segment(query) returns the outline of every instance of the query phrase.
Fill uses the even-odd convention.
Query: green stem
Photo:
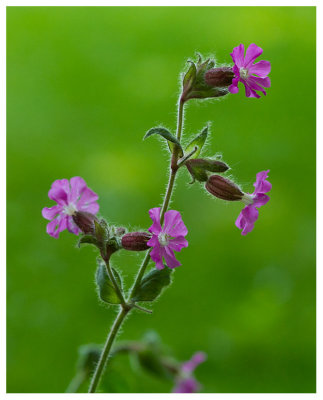
[[[90,385],[89,393],[94,393],[98,385],[102,375],[114,340],[122,324],[125,317],[132,308],[128,304],[140,284],[146,269],[150,260],[150,249],[146,254],[137,275],[129,297],[128,302],[125,302],[123,297],[120,297],[124,302],[107,338],[104,348],[102,352]],[[161,224],[163,224],[165,212],[166,212],[170,202],[174,186],[176,175],[178,168],[177,161],[178,163],[178,147],[174,147],[174,151],[172,156],[171,163],[169,180],[161,210],[160,219]],[[177,130],[177,138],[180,142],[182,131],[183,121],[184,101],[180,98],[178,109]],[[115,280],[108,261],[104,257],[107,267],[107,269],[111,276],[110,278],[115,285],[116,289],[119,288]]]
[[[105,344],[99,360],[95,371],[91,381],[90,387],[88,392],[91,393],[95,392],[105,368],[106,364],[112,345],[117,334],[125,317],[129,311],[129,309],[121,308],[108,335],[107,340]]]
[[[113,272],[110,265],[109,257],[105,257],[104,254],[101,253],[101,255],[105,262],[108,275],[113,284],[117,294],[121,301],[121,305],[125,308],[125,307],[127,304],[116,280],[114,276]]]

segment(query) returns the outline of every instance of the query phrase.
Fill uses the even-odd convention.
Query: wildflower
[[[173,390],[174,393],[192,393],[196,392],[200,390],[200,385],[198,381],[194,378],[193,373],[198,365],[206,360],[206,354],[202,352],[196,352],[190,360],[182,364],[178,375],[176,379],[176,384]]]
[[[58,204],[50,208],[45,207],[42,211],[43,217],[51,221],[47,225],[47,233],[54,238],[59,238],[59,233],[66,229],[70,232],[75,234],[79,234],[80,230],[73,220],[73,216],[79,211],[82,211],[93,214],[97,213],[99,209],[98,201],[98,195],[88,188],[82,177],[74,177],[69,180],[63,179],[54,181],[48,194],[49,198]]]
[[[235,75],[228,90],[234,94],[239,92],[238,83],[240,80],[245,86],[246,96],[259,98],[261,96],[255,90],[261,91],[265,96],[267,92],[263,89],[270,87],[271,83],[267,75],[268,75],[271,69],[271,65],[269,61],[262,60],[254,64],[252,63],[262,54],[263,50],[255,44],[251,44],[246,51],[246,55],[244,57],[244,45],[240,44],[239,46],[234,48],[232,53],[230,54],[234,63],[233,71]]]
[[[242,235],[246,235],[248,233],[254,228],[254,224],[258,217],[259,213],[258,208],[264,205],[269,201],[270,197],[265,194],[271,190],[272,186],[270,182],[266,180],[268,177],[269,170],[257,173],[256,180],[254,184],[255,189],[253,194],[249,194],[245,193],[242,200],[247,206],[242,210],[235,223],[238,228],[242,230]]]
[[[175,258],[174,251],[180,251],[183,247],[187,247],[189,242],[183,237],[187,235],[188,231],[182,220],[180,213],[174,210],[170,210],[165,213],[164,220],[164,226],[161,228],[160,219],[160,208],[149,209],[149,214],[154,223],[151,226],[148,230],[152,233],[152,238],[147,242],[147,246],[154,247],[150,254],[151,258],[156,264],[156,269],[164,269],[163,260],[164,257],[166,263],[169,268],[174,268],[181,265]]]

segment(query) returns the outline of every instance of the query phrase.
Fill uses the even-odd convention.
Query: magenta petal
[[[243,229],[245,225],[245,223],[246,223],[242,213],[241,211],[240,213],[236,221],[235,220],[235,224],[239,229]]]
[[[183,236],[187,235],[188,231],[185,225],[182,220],[181,215],[178,211],[174,210],[170,210],[165,213],[164,220],[164,226],[163,231],[173,237],[182,236]]]
[[[205,361],[206,359],[206,354],[203,352],[198,352],[194,354],[190,360],[182,364],[182,371],[190,373],[194,371],[198,365]]]
[[[252,204],[256,207],[260,207],[266,204],[270,199],[271,198],[267,195],[262,193],[257,193]]]
[[[83,192],[87,187],[86,183],[83,178],[79,177],[73,177],[70,179],[71,191],[69,200],[76,203],[79,198]]]
[[[235,94],[239,92],[239,88],[238,88],[237,84],[231,84],[228,88],[229,92],[233,94]]]
[[[45,219],[50,220],[54,219],[63,209],[64,208],[60,205],[56,205],[50,208],[46,207],[45,206],[42,210],[42,215]]]
[[[72,217],[70,216],[68,216],[67,219],[67,228],[69,232],[74,234],[77,235],[81,232],[81,231],[74,222]]]
[[[263,92],[263,87],[267,88],[271,86],[271,82],[269,77],[263,78],[258,77],[254,76],[250,76],[248,79],[248,81],[252,87],[253,86],[257,85],[261,88],[256,88],[256,90],[262,90]]]
[[[98,195],[90,189],[86,187],[87,188],[84,188],[80,198],[78,202],[77,203],[77,207],[79,211],[85,211],[89,212],[87,208],[88,208],[89,205],[97,201],[98,199]]]
[[[249,68],[250,64],[252,64],[256,58],[260,56],[261,55],[263,51],[260,47],[253,43],[247,48],[246,53],[246,55],[244,61],[243,67],[248,68]]]
[[[65,205],[68,203],[68,195],[70,190],[69,181],[66,179],[60,179],[62,180],[58,180],[54,181],[48,193],[49,198],[52,200],[56,201],[58,204]]]
[[[241,68],[243,66],[244,62],[244,46],[245,45],[241,44],[240,45],[234,48],[232,53],[230,54],[232,58],[234,63],[236,64],[238,68]]]
[[[269,74],[271,69],[271,65],[269,61],[268,61],[263,60],[251,65],[250,66],[248,69],[250,74],[254,74],[260,76],[258,77],[265,78]]]
[[[167,246],[163,248],[163,255],[167,266],[172,269],[177,267],[181,265],[181,264],[176,258],[173,251],[169,248]]]
[[[162,229],[160,223],[160,207],[156,207],[149,210],[149,214],[151,219],[152,219],[153,223],[148,230],[149,232],[154,233],[158,235],[160,233]]]
[[[270,171],[271,170],[265,170],[267,171],[262,171],[256,174],[256,181],[254,184],[255,189],[254,194],[261,193],[266,193],[270,191],[272,187],[271,183],[270,182],[266,180]]]
[[[149,239],[149,241],[147,243],[148,246],[152,247],[156,246],[160,246],[158,239],[158,236],[154,235]]]
[[[162,248],[159,244],[159,241],[158,244],[156,244],[150,254],[151,259],[156,263],[156,268],[160,270],[164,268],[162,254]]]
[[[182,248],[187,247],[188,247],[188,242],[183,236],[179,236],[169,241],[168,247],[173,250],[177,251],[181,251]]]
[[[192,377],[187,378],[178,380],[172,392],[175,393],[197,393],[200,387],[199,383]]]
[[[245,91],[246,97],[253,98],[260,98],[260,94],[259,96],[255,91],[256,90],[251,89],[248,84],[244,80],[243,82],[245,86]]]
[[[257,209],[256,209],[254,205],[250,205],[248,206],[247,206],[241,211],[243,215],[247,222],[254,222],[258,219],[259,213]]]
[[[67,216],[66,215],[57,218],[47,224],[47,228],[46,229],[48,234],[53,237],[56,238],[60,237],[59,236],[59,233],[66,229],[67,227]]]

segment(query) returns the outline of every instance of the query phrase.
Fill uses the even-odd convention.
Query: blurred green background
[[[63,392],[74,374],[78,346],[88,343],[103,343],[114,314],[114,310],[98,305],[94,282],[96,252],[90,247],[75,249],[76,237],[64,231],[58,241],[47,235],[40,209],[54,204],[46,195],[54,179],[81,176],[100,197],[101,213],[111,222],[133,228],[150,226],[148,209],[160,204],[167,179],[168,157],[165,147],[155,137],[143,142],[142,137],[148,129],[159,124],[175,129],[179,74],[186,66],[185,62],[198,51],[205,55],[215,54],[219,63],[230,63],[233,46],[255,42],[265,50],[261,58],[272,62],[272,87],[262,99],[246,99],[243,90],[220,101],[190,102],[186,114],[184,141],[210,121],[212,133],[206,155],[222,152],[224,160],[232,167],[231,174],[250,192],[257,172],[268,168],[273,186],[270,203],[262,209],[253,232],[243,238],[234,223],[242,204],[231,204],[209,197],[199,184],[187,185],[190,179],[185,171],[179,177],[172,206],[180,211],[189,230],[189,247],[178,256],[183,265],[176,270],[174,283],[154,306],[154,315],[135,313],[126,322],[119,339],[138,339],[149,329],[155,329],[178,360],[186,360],[197,350],[206,351],[209,359],[195,371],[206,392],[315,392],[315,7],[7,7],[7,230],[8,234],[7,249],[7,392]],[[172,384],[131,368],[127,358],[121,357],[111,364],[108,390],[124,392],[170,392]],[[130,285],[142,257],[121,252],[113,259]]]

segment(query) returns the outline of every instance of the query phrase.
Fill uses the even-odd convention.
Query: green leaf
[[[101,260],[98,261],[98,266],[96,274],[96,280],[99,298],[104,302],[110,304],[120,304],[121,301],[116,292],[113,284],[108,275],[107,270],[105,263]],[[121,283],[121,280],[118,274],[116,273],[115,278],[120,281],[117,283]]]
[[[193,159],[198,158],[199,155],[206,140],[208,133],[208,126],[204,128],[201,133],[196,136],[187,146],[185,150],[185,152],[186,154],[192,152],[197,146],[197,149],[191,158]]]
[[[159,270],[155,269],[151,271],[146,275],[144,277],[140,285],[136,291],[132,300],[133,302],[140,301],[153,301],[160,295],[162,290],[166,287],[170,285],[171,281],[170,275],[171,277],[172,270],[165,265],[165,269]]]
[[[172,134],[170,131],[163,127],[154,127],[156,128],[152,128],[144,135],[144,140],[153,135],[156,134],[161,136],[167,140],[170,151],[173,152],[174,148],[175,145],[179,147],[181,155],[183,151],[179,141]]]
[[[96,246],[98,245],[96,238],[91,235],[85,235],[81,236],[77,244],[78,247],[82,246],[80,245],[83,244],[92,244]]]
[[[98,221],[94,220],[96,238],[99,244],[103,244],[108,238],[108,234],[107,230],[106,223],[104,220]]]
[[[160,378],[170,378],[170,375],[162,363],[162,359],[161,354],[160,354],[152,349],[147,348],[136,353],[137,359],[140,366],[149,373],[156,376]]]
[[[183,88],[187,90],[194,84],[196,77],[196,66],[194,62],[189,61],[187,61],[191,63],[190,67],[186,73],[183,79]]]

